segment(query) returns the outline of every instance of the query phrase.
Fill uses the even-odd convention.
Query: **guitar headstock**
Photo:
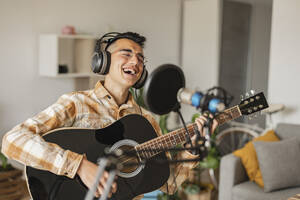
[[[239,108],[242,114],[245,115],[249,115],[253,113],[257,112],[269,107],[265,97],[263,93],[264,92],[261,92],[246,99],[242,100],[240,104],[239,103]]]

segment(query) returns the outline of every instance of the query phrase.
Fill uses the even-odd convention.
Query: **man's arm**
[[[179,163],[172,165],[170,165],[170,175],[167,181],[160,189],[162,191],[166,193],[172,194],[176,192],[178,186],[180,186],[188,177],[191,170],[192,169],[197,166],[197,162],[188,162],[184,163]],[[146,117],[151,124],[155,130],[158,136],[161,136],[162,134],[159,124],[158,124],[149,112],[143,109],[143,113],[144,117]],[[173,159],[178,160],[194,159],[198,158],[198,156],[192,154],[187,151],[182,151],[177,154],[177,156]],[[172,159],[170,154],[168,151],[166,154],[168,159]]]
[[[82,160],[83,156],[71,151],[63,149],[57,145],[52,143],[47,142],[40,136],[53,129],[65,126],[72,126],[76,115],[76,107],[74,102],[72,99],[74,95],[64,95],[59,98],[57,102],[49,107],[45,110],[33,117],[20,124],[4,135],[2,143],[2,151],[7,157],[18,161],[26,165],[36,168],[50,171],[58,175],[63,175],[72,178],[74,177]]]
[[[170,175],[167,181],[160,189],[162,191],[166,193],[173,194],[174,194],[180,185],[189,177],[190,173],[192,170],[191,169],[195,168],[198,163],[199,162],[184,162],[182,163],[177,163],[173,165],[170,166]],[[194,155],[188,151],[180,151],[173,160],[181,160],[196,159],[200,156]],[[161,130],[158,124],[155,120],[148,112],[144,111],[143,112],[145,117],[149,120],[156,132],[158,136],[161,136],[162,134]],[[207,116],[206,117],[202,116],[201,116],[196,119],[196,123],[201,134],[202,132],[203,134],[203,126],[205,121]],[[215,119],[212,126],[212,132],[214,131],[217,126],[217,122]],[[170,153],[166,153],[168,159],[172,159]],[[196,138],[196,134],[192,139],[192,142],[194,142]]]

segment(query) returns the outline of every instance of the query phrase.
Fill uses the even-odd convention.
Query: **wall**
[[[270,40],[271,34],[272,12],[272,3],[268,0],[262,1],[255,1],[251,3],[252,9],[252,16],[250,32],[250,52],[248,62],[248,75],[247,90],[254,89],[258,92],[259,91],[263,91],[267,96],[268,92],[268,78],[269,58]]]
[[[62,27],[66,25],[71,25],[75,26],[78,32],[85,33],[97,34],[101,35],[106,32],[111,31],[125,31],[129,30],[138,32],[145,35],[148,40],[146,45],[145,54],[149,61],[146,65],[150,71],[159,65],[167,62],[179,64],[179,60],[181,5],[181,0],[84,0],[67,0],[63,1],[55,0],[29,0],[25,1],[5,0],[0,0],[0,7],[0,100],[0,137],[15,125],[32,116],[56,101],[61,94],[75,90],[77,85],[87,81],[83,79],[62,79],[46,78],[38,76],[38,36],[42,33],[59,33]]]
[[[300,95],[299,90],[300,80],[299,76],[300,72],[300,58],[299,54],[300,50],[300,33],[299,18],[300,0],[274,0],[273,3],[272,29],[271,42],[270,57],[269,80],[269,101],[273,103],[282,103],[287,107],[284,111],[275,115],[273,120],[277,122],[300,123]]]
[[[183,29],[182,62],[182,67],[185,74],[186,84],[186,88],[196,89],[200,91],[204,91],[218,84],[219,55],[220,43],[221,1],[219,0],[190,0],[184,2],[183,13]],[[183,106],[184,115],[187,120],[191,119],[192,114],[196,112],[194,108],[187,106]]]

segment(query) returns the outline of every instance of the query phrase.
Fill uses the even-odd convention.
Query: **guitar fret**
[[[176,146],[177,142],[176,139],[172,133],[173,140],[172,141],[173,146]]]
[[[167,141],[168,147],[171,147],[172,145],[172,143],[169,137],[167,137]]]
[[[166,149],[177,145],[178,144],[182,144],[187,141],[187,136],[192,137],[197,133],[198,127],[196,123],[192,123],[192,124],[187,125],[187,133],[185,128],[182,128],[156,138],[144,143],[137,146],[136,149],[138,152],[140,157],[144,157],[147,158],[155,155],[159,153],[160,153]],[[240,104],[225,110],[222,112],[218,113],[215,117],[215,118],[218,122],[219,125],[223,124],[228,121],[237,118],[242,115],[242,112],[244,115],[244,110],[241,106],[241,104]],[[267,102],[264,103],[267,104]]]
[[[219,124],[220,125],[228,121],[236,118],[242,115],[241,114],[241,113],[238,106],[235,106],[229,109],[227,109],[215,117]]]
[[[147,150],[148,156],[151,157],[152,152],[151,151],[152,147],[151,146],[151,142],[150,140],[148,146]]]
[[[146,157],[144,149],[141,149],[142,159],[145,159]]]
[[[153,146],[154,150],[154,155],[158,153],[158,150],[156,141],[154,139],[153,143],[154,147]]]
[[[145,150],[146,150],[146,154],[148,158],[151,156],[149,149],[150,149],[149,146],[149,144],[148,144]]]
[[[167,134],[146,142],[140,145],[140,149],[146,151],[143,151],[142,155],[143,155],[147,158],[151,157],[161,152],[166,149],[177,145],[186,142],[187,133],[189,137],[193,137],[198,129],[197,123],[194,123],[187,125],[188,134],[184,128],[171,132]],[[236,118],[241,115],[238,106],[225,110],[223,113],[221,113],[215,117],[219,123],[220,124],[224,123],[229,120]]]

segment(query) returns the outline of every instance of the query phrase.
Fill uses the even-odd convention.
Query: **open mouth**
[[[123,72],[127,74],[133,75],[137,74],[137,71],[135,69],[131,68],[123,68]]]

